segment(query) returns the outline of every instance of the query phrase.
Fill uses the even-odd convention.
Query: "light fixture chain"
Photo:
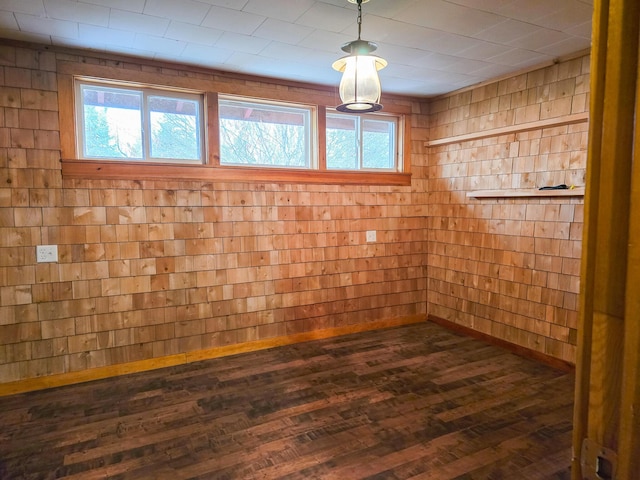
[[[362,6],[362,0],[358,0],[357,2],[358,12],[357,25],[358,23],[358,40],[362,39],[361,38],[362,15],[362,9],[361,4]]]

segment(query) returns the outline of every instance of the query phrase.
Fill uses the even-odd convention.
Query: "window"
[[[377,115],[358,115],[335,113],[327,113],[326,122],[326,145],[327,169],[354,170],[373,170],[398,171],[397,160],[397,143],[398,121],[396,117]]]
[[[154,69],[116,68],[108,66],[59,60],[57,72],[61,138],[62,174],[65,179],[179,180],[202,182],[261,182],[265,183],[355,185],[411,185],[409,146],[411,129],[407,127],[411,112],[411,105],[404,101],[390,102],[385,113],[354,115],[341,114],[325,105],[333,102],[335,96],[313,86],[283,89],[278,84],[265,80],[257,87],[242,76],[242,81],[232,82],[233,74],[221,75],[221,80]]]
[[[219,101],[220,157],[220,165],[232,165],[299,168],[315,168],[315,156],[311,154],[315,149],[312,140],[312,107],[294,106],[277,102],[262,102],[221,97]]]
[[[78,81],[76,85],[77,91],[77,101],[78,150],[81,158],[107,160],[129,160],[186,163],[203,163],[204,154],[203,141],[203,95],[166,90],[118,86],[88,81]]]

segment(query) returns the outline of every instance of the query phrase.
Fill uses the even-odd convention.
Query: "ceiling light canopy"
[[[334,62],[332,68],[343,73],[339,89],[340,96],[343,103],[335,108],[341,112],[362,113],[377,111],[383,107],[380,103],[381,89],[380,82],[377,71],[387,66],[385,59],[370,54],[377,49],[377,45],[372,42],[361,40],[362,12],[362,4],[369,0],[347,0],[351,3],[356,3],[358,7],[358,39],[342,45],[342,50],[349,54]]]

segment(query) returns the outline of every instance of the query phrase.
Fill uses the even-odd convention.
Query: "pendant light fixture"
[[[353,113],[362,113],[378,111],[383,107],[380,103],[381,87],[377,71],[385,67],[387,63],[384,59],[370,54],[377,49],[377,45],[372,42],[361,40],[362,12],[362,4],[370,0],[347,0],[351,3],[357,4],[358,10],[357,24],[358,28],[358,39],[342,45],[342,50],[349,54],[333,63],[332,68],[343,73],[339,89],[342,104],[336,107],[337,111]]]

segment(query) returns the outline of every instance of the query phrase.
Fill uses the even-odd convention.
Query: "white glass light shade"
[[[342,58],[333,63],[332,67],[343,73],[339,89],[340,96],[343,103],[336,108],[340,111],[362,113],[380,110],[383,106],[380,105],[381,87],[377,71],[385,67],[388,63],[383,59],[373,55],[352,55]]]

